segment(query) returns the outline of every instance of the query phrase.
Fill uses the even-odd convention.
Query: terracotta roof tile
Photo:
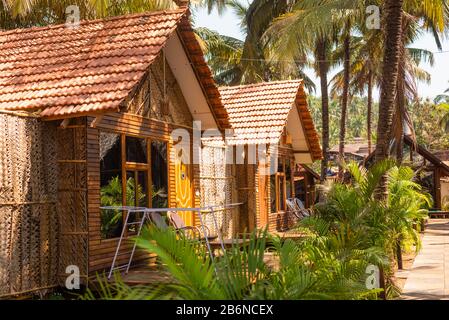
[[[219,93],[188,20],[188,11],[184,9],[173,10],[123,16],[100,20],[83,21],[78,28],[68,28],[64,25],[58,25],[0,32],[0,110],[41,110],[40,116],[51,118],[80,115],[99,112],[116,111],[132,91],[156,57],[172,33],[179,27],[189,56],[196,61],[194,66],[204,74],[199,80],[205,88],[205,95],[209,94],[213,99],[209,101],[213,112],[222,128],[228,126],[227,115],[221,102]]]
[[[230,87],[223,87],[219,88],[222,98],[223,103],[227,111],[231,126],[234,130],[236,138],[231,140],[230,143],[237,144],[243,144],[278,143],[287,122],[288,116],[295,104],[298,110],[307,139],[311,155],[313,160],[322,159],[322,153],[317,132],[314,127],[312,119],[307,104],[302,80],[290,80],[288,81],[278,81],[247,85]]]

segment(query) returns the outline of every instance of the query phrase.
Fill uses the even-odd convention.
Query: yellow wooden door
[[[184,163],[181,151],[176,158],[175,165],[176,199],[176,207],[181,208],[193,208],[192,175],[192,169],[191,165]],[[194,216],[192,212],[177,212],[185,221],[186,225],[190,226],[194,226]]]

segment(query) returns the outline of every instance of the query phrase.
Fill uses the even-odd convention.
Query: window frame
[[[146,197],[147,199],[146,208],[152,208],[153,203],[152,202],[153,187],[152,182],[152,161],[151,146],[153,141],[161,142],[166,144],[167,174],[167,206],[170,207],[170,155],[169,140],[158,138],[154,138],[146,136],[141,136],[133,134],[114,131],[115,130],[109,130],[101,129],[100,131],[117,134],[120,135],[121,149],[121,167],[122,203],[123,206],[127,205],[127,201],[126,197],[127,193],[127,172],[133,172],[134,176],[138,175],[138,172],[145,172],[148,187]],[[147,163],[128,162],[126,158],[126,137],[131,137],[146,140],[146,149]],[[109,238],[101,238],[101,242],[116,241],[120,236]],[[126,238],[135,234],[125,229],[125,238]],[[122,225],[125,225],[126,216],[124,211],[122,214]],[[101,170],[98,174],[101,175]],[[100,214],[101,216],[101,209]]]
[[[271,200],[270,203],[270,210],[272,214],[285,213],[287,210],[287,205],[286,200],[289,198],[294,196],[294,189],[292,186],[289,195],[287,193],[287,176],[286,171],[288,166],[285,164],[290,161],[290,182],[293,187],[294,183],[294,179],[293,162],[290,156],[282,155],[278,155],[278,160],[277,170],[279,169],[279,162],[282,161],[282,172],[277,171],[275,174],[273,174],[275,177],[275,198],[276,203],[275,206],[277,210],[273,211],[271,205]],[[283,190],[282,194],[284,194],[284,199],[280,199],[281,195],[280,188],[282,178],[284,182],[283,185]],[[283,200],[283,205],[284,210],[281,210],[281,200]],[[271,193],[271,187],[270,189],[270,200],[273,196]]]

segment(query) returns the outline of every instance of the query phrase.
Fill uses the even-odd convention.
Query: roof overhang
[[[179,37],[177,33],[173,33],[167,42],[164,50],[167,61],[179,85],[194,120],[197,121],[201,121],[201,129],[218,129],[217,123],[212,112],[203,90],[193,69]]]
[[[302,123],[298,108],[296,108],[296,103],[294,103],[290,112],[288,116],[286,125],[287,133],[290,135],[296,164],[297,163],[304,164],[310,164],[314,162],[312,154],[309,145]]]

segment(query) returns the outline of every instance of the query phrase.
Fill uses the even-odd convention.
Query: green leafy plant
[[[420,246],[420,238],[413,226],[428,215],[427,208],[431,205],[430,195],[423,193],[421,186],[413,181],[414,175],[413,170],[408,167],[397,167],[392,159],[376,163],[369,171],[354,162],[347,165],[347,170],[352,174],[352,183],[348,184],[335,183],[326,191],[326,200],[315,207],[316,216],[303,221],[300,226],[313,234],[317,245],[325,246],[329,252],[336,254],[342,262],[348,257],[362,263],[368,263],[376,265],[385,271],[387,276],[391,273],[394,253],[399,242],[412,240],[418,250]],[[383,175],[387,175],[388,195],[385,200],[379,201],[376,196]],[[387,291],[392,292],[395,291],[387,287]]]
[[[243,247],[235,246],[227,251],[226,255],[211,260],[204,243],[184,237],[172,229],[162,230],[149,226],[137,240],[138,246],[157,255],[161,270],[169,273],[172,279],[171,283],[158,286],[131,288],[124,284],[119,275],[114,285],[103,281],[96,295],[91,292],[83,297],[89,299],[99,298],[104,299],[127,299],[131,297],[142,299],[223,299],[227,300],[262,299],[366,299],[375,297],[375,291],[366,289],[363,276],[365,262],[361,263],[356,259],[350,258],[343,261],[338,254],[331,253],[326,246],[317,247],[314,241],[306,241],[299,243],[289,240],[285,241],[278,237],[272,237],[265,231],[256,231],[251,234]],[[271,251],[275,261],[275,267],[270,267],[266,260],[266,251]]]

